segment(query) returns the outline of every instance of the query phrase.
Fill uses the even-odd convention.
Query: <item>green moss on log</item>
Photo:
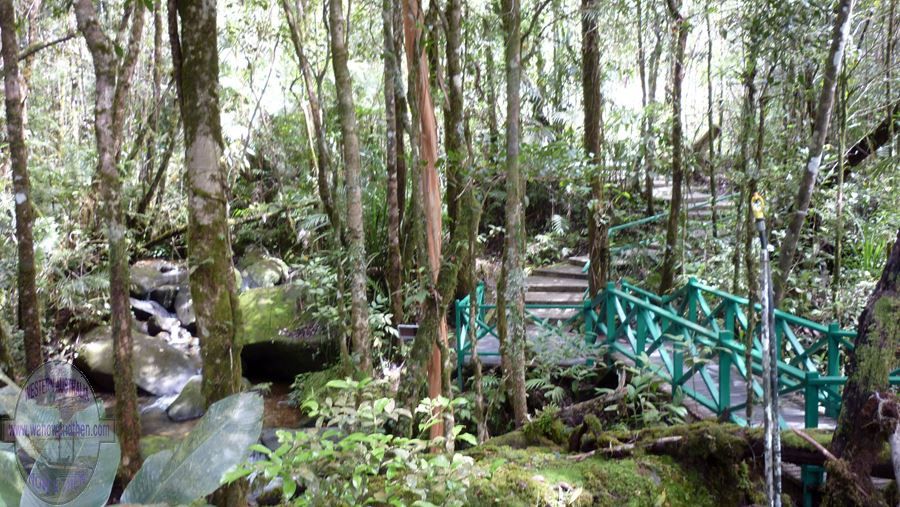
[[[571,456],[561,455],[553,448],[530,447],[526,449],[516,449],[504,446],[488,445],[478,453],[477,462],[485,476],[476,480],[469,492],[469,504],[479,506],[485,505],[526,506],[540,505],[617,506],[690,505],[695,506],[722,505],[717,499],[717,495],[706,486],[704,477],[696,471],[684,468],[668,457],[641,455],[626,459],[606,459],[594,456],[579,460]]]

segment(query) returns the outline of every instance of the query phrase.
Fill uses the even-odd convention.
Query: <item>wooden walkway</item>
[[[531,323],[527,326],[527,337],[530,347],[538,357],[565,366],[584,363],[587,357],[581,330],[564,324],[566,320],[576,316],[580,310],[572,309],[534,309],[529,311],[534,316],[560,326],[556,331],[548,331],[546,327]],[[536,269],[527,280],[526,304],[581,304],[588,287],[587,275],[583,270],[586,257],[574,257],[559,265]],[[802,391],[786,395],[778,401],[784,425],[796,428],[804,428],[804,401]],[[477,348],[483,364],[490,366],[499,365],[499,340],[491,333],[479,340]],[[731,371],[731,405],[746,404],[748,390],[747,382],[733,365]],[[701,419],[715,419],[717,414],[685,395],[683,403],[694,418]],[[714,395],[699,375],[695,375],[685,382],[686,387],[710,399],[714,399]],[[761,426],[763,411],[761,400],[755,399],[749,420],[752,426]],[[717,389],[719,379],[719,366],[712,360],[705,368],[712,386]],[[824,409],[820,409],[819,429],[834,429],[836,421],[825,415]],[[658,351],[649,357],[655,367],[664,368],[662,354]],[[633,366],[633,361],[616,352],[614,359]],[[736,416],[748,419],[746,409],[742,409]],[[671,358],[672,351],[670,343],[666,350]],[[663,389],[667,391],[671,388],[664,382]],[[760,376],[753,376],[757,383],[761,382]],[[471,356],[467,356],[466,363],[471,362]]]

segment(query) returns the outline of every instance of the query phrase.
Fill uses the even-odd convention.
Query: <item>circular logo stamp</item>
[[[72,501],[87,487],[98,464],[101,443],[115,442],[115,433],[112,423],[102,418],[103,411],[86,377],[70,363],[59,361],[49,361],[31,373],[19,394],[13,419],[4,423],[3,440],[14,442],[18,467],[29,490],[46,504],[57,505]]]

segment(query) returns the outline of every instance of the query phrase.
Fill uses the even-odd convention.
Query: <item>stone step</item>
[[[532,309],[528,311],[538,318],[554,323],[566,320],[573,317],[579,313],[579,310],[573,309]]]
[[[577,266],[583,268],[588,262],[590,258],[586,255],[582,256],[576,256],[570,257],[565,261],[571,265]]]
[[[565,293],[572,292],[582,292],[587,289],[588,285],[587,280],[583,280],[570,278],[562,278],[539,276],[531,276],[526,279],[527,288],[529,291],[546,293],[551,292]]]
[[[531,275],[545,277],[565,278],[583,280],[587,280],[587,273],[583,272],[581,267],[569,265],[558,265],[549,267],[539,268],[533,271]]]
[[[534,292],[530,290],[525,294],[525,300],[526,304],[575,305],[581,304],[584,299],[584,291],[588,288],[586,287],[581,292]]]

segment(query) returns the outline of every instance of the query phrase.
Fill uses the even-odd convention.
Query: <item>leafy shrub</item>
[[[317,418],[315,429],[310,431],[278,431],[280,447],[274,451],[256,444],[250,448],[261,454],[263,459],[242,465],[226,475],[226,482],[249,476],[252,481],[281,481],[284,501],[293,505],[359,505],[373,503],[395,505],[464,505],[466,498],[466,490],[475,471],[473,459],[454,453],[430,453],[429,449],[441,447],[448,443],[441,437],[431,440],[401,437],[386,433],[386,425],[414,415],[397,405],[390,396],[387,381],[367,379],[356,381],[347,379],[330,381],[327,385],[333,395],[318,399],[309,398],[302,406],[310,415]],[[423,434],[439,421],[434,409],[458,405],[464,401],[440,398],[423,402],[415,411],[423,416],[418,428]],[[461,433],[462,427],[455,425],[451,439],[475,443],[473,436]]]

